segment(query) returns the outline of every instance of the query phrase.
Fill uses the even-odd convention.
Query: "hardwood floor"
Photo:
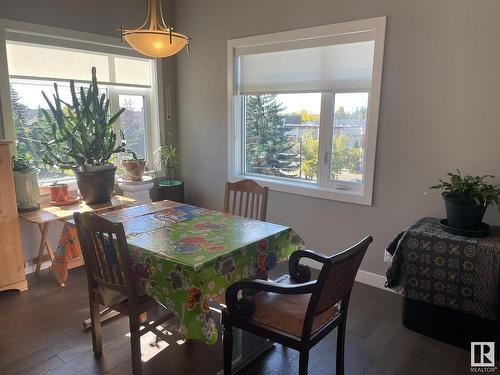
[[[90,332],[83,332],[81,323],[88,315],[87,286],[84,269],[72,269],[67,287],[60,288],[46,270],[38,277],[30,275],[29,280],[30,290],[24,293],[10,292],[0,293],[0,375],[23,374],[51,374],[131,374],[130,349],[127,317],[119,317],[103,325],[103,356],[93,357]],[[470,368],[468,352],[407,330],[400,324],[400,299],[398,295],[356,283],[352,294],[348,322],[346,344],[346,374],[389,375],[393,374],[444,375],[470,374]],[[153,335],[145,335],[142,340],[144,368],[144,374],[213,374],[222,367],[222,352],[220,342],[211,347],[199,342],[183,343],[175,333],[175,327],[166,326],[160,339]],[[298,353],[276,345],[244,370],[242,374],[296,374],[298,367]],[[335,370],[335,348],[336,332],[326,338],[312,350],[309,364],[310,374],[333,374]]]

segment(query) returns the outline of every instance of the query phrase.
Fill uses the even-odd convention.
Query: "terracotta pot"
[[[63,183],[59,183],[57,184],[53,184],[49,186],[51,195],[51,201],[59,203],[68,201],[68,186],[70,185]]]
[[[122,176],[124,181],[131,182],[141,181],[143,178],[146,162],[144,159],[126,159],[121,161],[121,164],[125,171],[124,175]]]
[[[107,166],[95,167],[91,170],[81,171],[76,170],[75,172],[77,183],[82,199],[89,204],[104,203],[109,202],[113,194],[115,181],[115,174],[117,167],[113,165],[105,165]]]

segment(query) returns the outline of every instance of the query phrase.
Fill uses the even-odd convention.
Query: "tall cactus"
[[[64,169],[77,169],[84,170],[92,166],[105,165],[113,154],[126,151],[125,147],[126,142],[121,129],[120,134],[121,143],[117,145],[117,135],[114,129],[113,125],[126,108],[122,108],[112,116],[108,115],[109,101],[104,92],[100,95],[96,75],[96,68],[92,66],[92,82],[86,91],[82,86],[77,94],[74,81],[70,80],[71,104],[67,103],[60,98],[57,84],[54,83],[55,92],[53,96],[53,103],[44,92],[42,93],[50,109],[50,114],[47,110],[42,109],[45,118],[50,126],[51,130],[45,134],[42,141],[43,149],[43,159],[44,163],[57,166]]]

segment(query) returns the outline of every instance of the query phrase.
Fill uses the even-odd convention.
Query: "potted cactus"
[[[176,146],[165,144],[160,146],[158,150],[154,152],[158,154],[161,167],[165,168],[166,172],[166,178],[158,178],[158,198],[161,200],[170,200],[183,203],[185,199],[184,194],[184,183],[176,179],[176,167],[178,163]]]
[[[119,141],[113,125],[126,108],[122,108],[113,115],[109,114],[109,100],[104,93],[99,93],[95,67],[92,67],[92,82],[86,90],[82,86],[77,93],[74,80],[70,80],[71,103],[64,102],[59,96],[57,83],[54,83],[55,92],[52,102],[43,91],[42,93],[50,109],[50,113],[42,109],[45,118],[51,127],[51,131],[45,135],[42,141],[43,149],[43,162],[64,169],[72,169],[76,176],[76,181],[82,197],[87,203],[103,203],[109,201],[113,193],[115,180],[116,166],[108,162],[114,153],[126,152],[126,142],[120,129],[120,139]]]
[[[41,208],[38,202],[40,197],[38,178],[39,169],[36,168],[30,156],[26,154],[19,154],[18,156],[12,158],[17,206],[19,211],[33,211]]]

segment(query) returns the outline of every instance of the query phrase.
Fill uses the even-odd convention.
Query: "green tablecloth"
[[[262,277],[280,261],[286,260],[293,251],[304,247],[304,242],[289,227],[229,215],[189,205],[165,201],[151,204],[130,207],[104,213],[100,215],[114,222],[123,222],[125,229],[136,275],[142,283],[146,293],[166,307],[174,310],[180,321],[180,333],[189,339],[197,339],[213,345],[217,340],[218,334],[216,326],[209,309],[208,300],[224,294],[227,287],[238,280]]]

